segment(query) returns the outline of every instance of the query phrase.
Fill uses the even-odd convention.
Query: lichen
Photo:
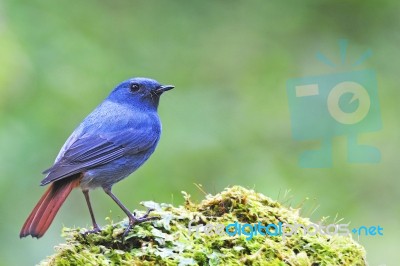
[[[199,265],[290,265],[294,266],[319,265],[366,265],[364,248],[354,241],[350,235],[342,236],[317,233],[313,234],[306,234],[301,230],[291,236],[254,235],[249,241],[245,235],[237,235],[232,236],[225,232],[218,234],[207,233],[204,225],[227,225],[235,222],[254,224],[260,223],[264,225],[280,223],[310,225],[312,221],[299,215],[299,209],[287,207],[259,193],[237,186],[233,186],[216,195],[209,195],[199,204],[192,203],[188,194],[183,192],[185,200],[184,206],[175,207],[170,204],[150,202],[143,202],[144,206],[155,209],[151,215],[159,217],[158,219],[136,225],[123,240],[122,235],[127,225],[127,220],[117,223],[110,222],[97,234],[82,234],[88,229],[76,229],[64,228],[63,235],[66,239],[66,243],[57,246],[55,254],[42,261],[40,265]],[[198,232],[188,230],[190,220],[193,226],[200,225]]]

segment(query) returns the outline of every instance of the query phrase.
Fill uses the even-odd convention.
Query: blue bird
[[[101,231],[95,219],[89,196],[89,191],[100,186],[119,206],[125,212],[129,219],[129,225],[124,234],[125,236],[135,224],[152,219],[148,216],[150,209],[143,217],[135,217],[118,199],[111,191],[113,185],[128,176],[142,165],[151,155],[154,151],[160,138],[161,130],[161,123],[157,112],[160,96],[165,92],[175,87],[171,85],[160,85],[156,80],[145,78],[133,78],[120,83],[101,104],[90,113],[69,137],[61,149],[52,167],[43,172],[47,176],[41,181],[41,185],[51,184],[33,210],[22,227],[20,234],[21,238],[30,235],[39,239],[48,229],[59,209],[73,189],[80,186],[85,197],[93,224],[93,230],[89,231],[94,233]]]

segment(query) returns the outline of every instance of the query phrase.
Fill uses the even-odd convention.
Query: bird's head
[[[119,84],[110,94],[107,99],[118,103],[123,104],[134,105],[139,108],[150,109],[154,108],[157,109],[159,103],[159,99],[161,95],[166,91],[173,89],[175,87],[172,85],[161,85],[155,80],[147,78],[131,78]]]

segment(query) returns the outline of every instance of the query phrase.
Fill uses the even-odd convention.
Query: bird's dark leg
[[[105,193],[109,195],[125,213],[128,216],[129,220],[129,225],[125,231],[123,235],[123,237],[125,237],[133,227],[136,224],[151,220],[158,218],[156,217],[148,217],[149,213],[154,210],[149,208],[145,215],[141,217],[135,217],[120,201],[111,191],[111,187],[103,187]]]
[[[90,201],[89,194],[89,190],[82,190],[83,193],[85,197],[89,210],[92,221],[93,226],[93,230],[88,230],[90,231],[85,232],[85,234],[92,233],[96,233],[100,231],[102,231],[101,230],[97,224],[95,220],[94,214],[92,208]]]

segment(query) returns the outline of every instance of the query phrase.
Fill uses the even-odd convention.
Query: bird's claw
[[[101,230],[97,225],[95,226],[94,226],[92,230],[87,230],[87,231],[82,234],[85,235],[85,236],[89,234],[95,234],[102,231]]]
[[[135,213],[131,216],[129,218],[129,224],[125,230],[122,236],[124,238],[125,238],[133,227],[137,224],[148,221],[157,219],[159,217],[148,217],[149,213],[155,210],[153,209],[148,209],[146,213],[142,216],[141,217],[137,217],[136,218]]]
[[[155,210],[151,208],[149,208],[143,216],[136,218],[136,216],[133,217],[136,222],[136,223],[140,223],[145,221],[152,220],[158,217],[148,217],[149,213]]]

